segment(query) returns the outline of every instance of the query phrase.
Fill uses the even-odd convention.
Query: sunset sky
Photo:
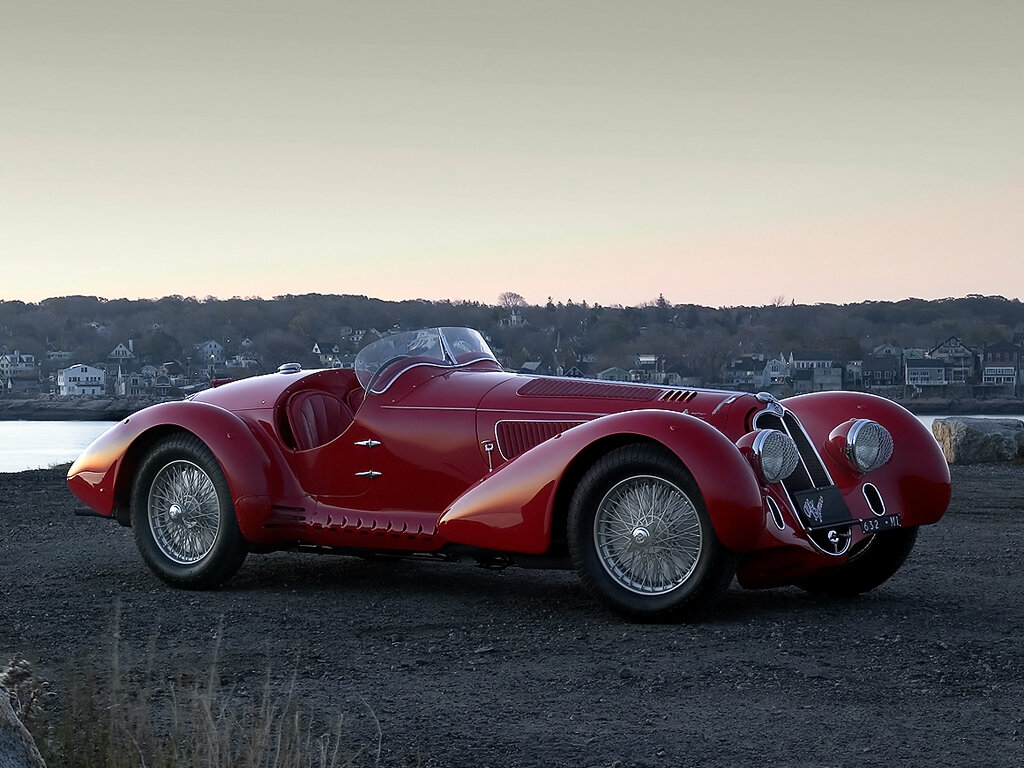
[[[6,2],[0,14],[0,299],[32,301],[69,294],[138,298],[347,293],[390,299],[468,299],[494,304],[503,291],[519,292],[532,305],[554,300],[629,305],[656,299],[716,306],[885,300],[991,294],[1024,299],[1024,3],[928,0],[731,2],[372,2],[253,0],[109,1]]]

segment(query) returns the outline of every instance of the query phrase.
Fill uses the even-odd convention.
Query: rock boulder
[[[950,417],[935,419],[931,429],[949,464],[965,464],[1012,461],[1024,457],[1024,422],[1018,419],[1006,418]]]
[[[45,764],[30,734],[15,714],[6,690],[0,686],[0,768],[45,768]]]

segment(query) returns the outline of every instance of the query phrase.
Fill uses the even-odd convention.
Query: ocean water
[[[18,472],[30,469],[46,468],[73,461],[91,442],[116,422],[104,421],[2,421],[0,425],[0,473]]]

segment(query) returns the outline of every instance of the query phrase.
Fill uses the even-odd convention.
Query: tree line
[[[725,362],[741,354],[760,353],[775,357],[804,349],[832,352],[838,362],[861,358],[882,343],[930,349],[953,335],[974,348],[1024,338],[1024,305],[1017,299],[976,295],[938,300],[906,299],[902,301],[799,305],[779,298],[767,306],[715,307],[674,303],[662,295],[640,306],[607,306],[569,299],[530,305],[514,292],[504,292],[491,304],[461,301],[386,301],[364,296],[315,294],[223,299],[174,296],[135,300],[77,296],[51,298],[35,303],[0,301],[0,349],[31,354],[45,362],[47,349],[71,352],[75,363],[103,362],[116,344],[132,341],[139,360],[157,365],[168,360],[183,361],[199,343],[211,339],[223,345],[228,356],[252,350],[269,370],[288,360],[314,365],[313,342],[341,343],[343,351],[356,351],[359,342],[351,340],[357,331],[452,325],[475,326],[488,336],[508,366],[516,368],[528,361],[539,361],[549,368],[583,365],[592,373],[613,366],[631,368],[636,354],[657,354],[670,367],[683,367],[708,381],[716,381]]]

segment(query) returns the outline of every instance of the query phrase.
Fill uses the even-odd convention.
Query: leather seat
[[[288,402],[288,417],[296,449],[307,450],[318,447],[332,440],[342,433],[353,421],[353,414],[345,402],[331,393],[315,390],[307,390],[296,394]]]

